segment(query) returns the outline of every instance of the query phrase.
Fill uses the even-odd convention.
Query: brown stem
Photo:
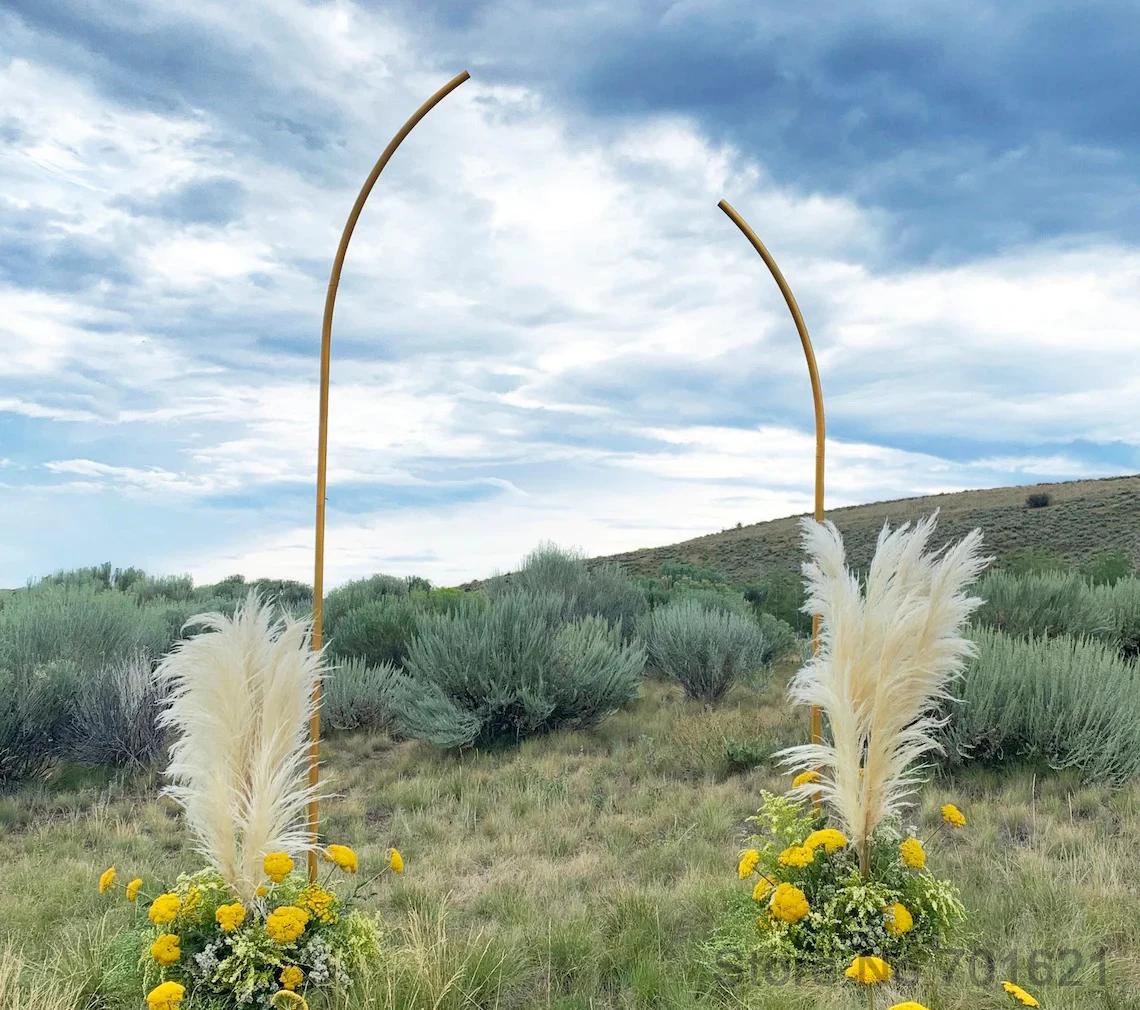
[[[869,875],[870,865],[869,838],[864,838],[859,845],[859,858],[860,872],[863,879],[867,879]]]

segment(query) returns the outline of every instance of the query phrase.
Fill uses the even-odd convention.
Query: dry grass
[[[740,890],[734,866],[762,788],[783,789],[787,781],[768,767],[730,776],[723,755],[726,736],[771,749],[802,740],[806,721],[779,704],[786,668],[762,694],[738,687],[714,710],[681,699],[679,689],[648,681],[643,698],[592,733],[563,732],[497,753],[449,757],[417,743],[394,743],[384,736],[354,735],[337,740],[329,750],[329,782],[341,796],[325,805],[326,838],[355,845],[365,867],[379,865],[392,844],[404,853],[408,871],[384,889],[379,901],[386,925],[387,967],[354,996],[353,1009],[552,1008],[834,1007],[863,1005],[846,988],[744,984],[728,994],[714,993],[711,973],[699,963],[701,947]],[[941,803],[951,798],[968,813],[968,828],[931,848],[932,866],[961,884],[979,949],[1019,952],[1021,980],[1049,1008],[1140,1008],[1140,789],[1079,791],[1065,777],[977,771],[925,787],[918,817],[934,831]],[[65,952],[59,971],[79,973],[92,1010],[136,1010],[122,978],[101,976],[106,939],[131,920],[125,907],[105,913],[94,883],[107,864],[151,880],[197,866],[172,804],[155,798],[154,779],[107,780],[74,772],[0,800],[0,843],[7,857],[0,881],[0,932],[33,961]],[[894,999],[918,999],[934,1010],[998,1007],[1007,999],[995,985],[974,986],[966,959],[952,984],[928,974],[917,991],[896,987]],[[1026,981],[1025,959],[1039,947],[1057,974],[1060,947],[1080,950],[1087,968],[1078,986],[1033,985]],[[17,971],[19,960],[10,950],[3,972],[10,992],[49,984],[55,973]],[[1101,942],[1108,946],[1106,990],[1101,988],[1087,962]],[[0,998],[0,1010],[63,1006],[22,996]]]

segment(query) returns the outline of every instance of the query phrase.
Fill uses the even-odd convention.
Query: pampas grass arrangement
[[[993,559],[977,556],[983,535],[978,528],[946,551],[924,552],[938,516],[937,510],[910,530],[909,522],[892,533],[884,523],[863,592],[856,576],[847,568],[842,537],[833,523],[801,519],[804,546],[811,559],[802,566],[810,594],[802,610],[823,615],[819,653],[795,675],[788,690],[794,704],[820,706],[830,729],[830,741],[793,747],[781,752],[782,763],[794,770],[817,771],[819,776],[792,789],[795,799],[821,794],[859,854],[861,871],[867,875],[870,838],[878,825],[905,810],[922,776],[921,758],[940,748],[933,734],[942,723],[935,713],[951,681],[960,675],[975,646],[960,634],[969,616],[983,600],[965,595],[965,589]]]
[[[206,631],[178,644],[163,660],[153,675],[169,701],[157,721],[177,734],[170,750],[166,792],[181,805],[198,850],[210,865],[197,872],[180,874],[173,885],[153,887],[139,877],[123,884],[114,866],[103,872],[97,885],[101,894],[120,891],[149,920],[140,926],[143,976],[149,1010],[179,1010],[184,1000],[199,1010],[237,1010],[243,1006],[307,1008],[309,996],[343,1000],[355,982],[375,969],[379,955],[378,922],[356,906],[381,873],[403,873],[403,858],[390,848],[385,866],[341,895],[331,887],[332,876],[355,877],[361,868],[355,851],[337,843],[319,850],[330,866],[324,881],[310,883],[296,858],[316,848],[304,822],[305,809],[316,792],[307,784],[308,732],[315,688],[322,675],[323,653],[311,650],[311,623],[286,615],[275,624],[271,607],[252,592],[231,618],[215,612],[188,621]]]
[[[262,861],[269,852],[284,851],[295,857],[311,850],[314,844],[303,823],[303,813],[315,792],[307,785],[308,726],[314,707],[313,694],[321,674],[323,654],[310,651],[311,626],[286,614],[282,623],[272,625],[272,607],[251,592],[231,619],[219,613],[202,614],[186,622],[211,631],[178,643],[154,672],[158,683],[166,689],[169,703],[158,722],[177,733],[165,775],[171,783],[164,791],[181,805],[200,852],[242,900],[251,900],[262,877]]]

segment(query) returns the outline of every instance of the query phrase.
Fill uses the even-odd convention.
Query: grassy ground
[[[641,700],[591,733],[562,733],[501,753],[447,757],[418,744],[359,734],[334,740],[327,748],[329,777],[341,797],[324,806],[326,839],[356,846],[365,867],[381,865],[390,844],[403,851],[408,871],[385,887],[380,900],[393,965],[354,1006],[469,1008],[738,1007],[825,1008],[866,1005],[846,988],[746,981],[726,992],[717,988],[714,969],[701,964],[700,947],[744,886],[735,879],[735,863],[762,788],[782,790],[787,780],[766,766],[733,775],[726,765],[724,738],[755,741],[766,750],[801,740],[806,726],[781,703],[782,676],[762,692],[740,687],[716,710],[685,702],[674,689],[648,682]],[[971,915],[974,951],[945,982],[947,967],[878,996],[879,1008],[906,998],[957,1010],[1013,1005],[989,975],[985,950],[998,961],[997,978],[1009,977],[1009,952],[1017,954],[1020,981],[1049,1008],[1140,1008],[1140,790],[1077,789],[1069,779],[1025,772],[976,771],[928,786],[918,818],[934,831],[940,805],[951,798],[968,813],[968,827],[931,852],[931,867],[958,882]],[[153,880],[197,867],[172,804],[155,798],[158,782],[151,775],[113,781],[100,774],[72,768],[0,800],[0,939],[6,933],[11,947],[0,958],[0,1010],[74,1007],[73,992],[97,994],[91,1007],[141,1007],[127,970],[108,951],[108,942],[131,917],[96,894],[95,881],[106,865]],[[1037,973],[1063,974],[1082,959],[1070,985],[1030,983],[1026,963],[1034,952]],[[1103,986],[1094,956],[1106,944]]]

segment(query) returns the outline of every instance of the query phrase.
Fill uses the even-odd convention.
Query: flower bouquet
[[[207,868],[179,876],[171,889],[145,895],[141,878],[125,884],[125,900],[147,909],[142,935],[141,966],[150,1010],[177,1010],[183,1002],[203,1010],[235,1010],[242,1007],[307,1007],[315,995],[318,1007],[329,1005],[378,954],[378,924],[358,906],[382,872],[403,872],[403,858],[392,848],[381,872],[338,894],[331,878],[358,874],[358,855],[345,845],[319,847],[304,825],[304,812],[317,791],[307,783],[308,727],[323,657],[309,648],[309,625],[285,615],[284,626],[271,624],[271,610],[252,593],[232,617],[209,613],[190,620],[212,630],[180,642],[154,671],[169,700],[158,720],[178,734],[171,746],[165,793],[178,801]],[[321,881],[295,871],[295,858],[318,851],[329,867]],[[101,894],[118,888],[113,866],[99,880]]]
[[[941,725],[937,710],[974,646],[959,631],[980,600],[963,592],[991,559],[977,557],[982,532],[976,529],[946,552],[923,553],[938,512],[908,531],[909,523],[892,533],[883,525],[864,588],[846,566],[843,542],[834,524],[803,519],[804,545],[812,559],[802,567],[810,591],[803,610],[822,615],[820,651],[793,677],[788,693],[795,704],[820,706],[829,730],[824,741],[789,748],[779,755],[784,765],[799,772],[786,796],[764,795],[761,810],[753,820],[761,829],[737,867],[741,880],[759,876],[751,895],[759,907],[760,946],[765,952],[802,963],[865,957],[913,961],[938,946],[965,917],[954,887],[925,869],[926,853],[913,828],[903,828],[902,817],[923,778],[920,759],[939,748],[932,732]],[[942,816],[953,831],[965,823],[960,810],[948,803]]]

